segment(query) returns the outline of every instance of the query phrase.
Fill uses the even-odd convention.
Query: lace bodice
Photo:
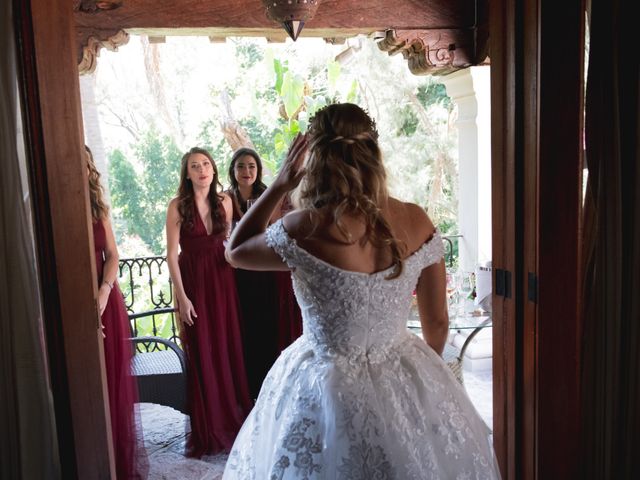
[[[293,282],[296,296],[302,310],[304,335],[318,353],[329,355],[342,355],[355,359],[363,357],[372,362],[381,361],[393,347],[403,342],[407,337],[406,323],[411,303],[411,297],[421,271],[426,267],[438,262],[445,252],[439,232],[405,260],[401,275],[397,278],[389,280],[385,278],[391,272],[391,268],[371,274],[349,271],[338,268],[312,255],[301,247],[289,236],[280,220],[272,225],[266,232],[266,243],[277,252],[292,270]]]

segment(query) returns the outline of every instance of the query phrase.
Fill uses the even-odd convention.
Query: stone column
[[[107,203],[110,199],[109,178],[106,152],[102,138],[98,108],[95,96],[95,73],[79,75],[80,91],[81,97],[85,142],[90,148],[92,152],[96,166],[101,175],[101,183],[104,189]]]
[[[462,236],[459,243],[460,266],[464,271],[473,272],[477,264],[484,264],[491,260],[491,224],[492,220],[491,207],[491,149],[490,114],[490,71],[488,66],[472,67],[439,78],[445,86],[449,95],[458,108],[458,118],[456,124],[458,129],[459,171],[458,216],[459,232]]]

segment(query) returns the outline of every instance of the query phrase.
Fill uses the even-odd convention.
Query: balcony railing
[[[458,257],[458,246],[459,240],[463,235],[455,234],[453,235],[448,235],[441,237],[445,243],[445,251],[444,256],[445,260],[445,264],[448,269],[455,267],[456,261]]]
[[[152,336],[165,338],[179,344],[179,337],[173,308],[172,289],[166,258],[162,256],[149,256],[151,257],[122,258],[119,263],[119,277],[118,282],[123,294],[132,329],[132,336],[136,337],[147,336]],[[160,348],[158,344],[145,345],[137,343],[137,348],[156,350]]]
[[[132,336],[136,337],[147,336],[163,337],[180,345],[179,337],[172,301],[173,294],[166,257],[160,256],[150,256],[148,257],[126,258],[120,259],[118,282],[124,296],[125,303],[131,324]],[[442,236],[445,243],[445,263],[448,268],[454,267],[457,260],[459,235]],[[137,344],[137,348],[147,351],[161,348],[160,344]]]

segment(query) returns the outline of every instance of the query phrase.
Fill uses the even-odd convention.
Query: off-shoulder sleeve
[[[286,231],[283,224],[282,219],[279,219],[265,230],[265,240],[268,246],[274,250],[279,255],[289,268],[294,269],[298,266],[298,252],[295,244]]]
[[[420,264],[423,269],[437,263],[443,258],[445,253],[444,242],[439,231],[436,231],[432,238],[422,246],[419,253],[420,257]]]

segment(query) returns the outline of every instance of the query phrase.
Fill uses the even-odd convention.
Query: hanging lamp
[[[306,22],[312,18],[316,11],[321,0],[262,0],[266,8],[267,17],[281,24],[291,38],[296,41]]]

